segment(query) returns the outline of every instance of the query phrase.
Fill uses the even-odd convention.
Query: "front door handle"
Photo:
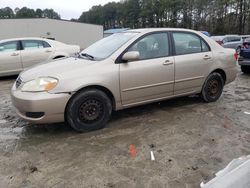
[[[208,55],[206,55],[202,58],[205,60],[211,59],[212,58]]]
[[[11,56],[18,56],[20,54],[18,53],[12,53]]]
[[[166,66],[167,65],[172,65],[174,63],[172,61],[168,60],[167,60],[162,64]]]

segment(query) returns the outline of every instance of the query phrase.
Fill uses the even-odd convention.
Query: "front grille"
[[[22,83],[22,81],[20,77],[18,77],[16,81],[16,88],[18,88]]]

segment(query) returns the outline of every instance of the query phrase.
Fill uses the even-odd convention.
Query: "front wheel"
[[[203,88],[201,94],[201,95],[205,102],[213,102],[217,101],[220,97],[223,91],[224,83],[224,81],[221,75],[221,74],[214,72],[216,73],[211,73],[206,80],[203,86]]]
[[[66,122],[74,129],[79,132],[90,131],[96,130],[105,127],[106,124],[110,117],[112,111],[112,107],[111,102],[107,95],[103,92],[99,90],[92,89],[90,90],[82,91],[82,92],[75,94],[75,95],[69,102],[66,108],[65,115]]]

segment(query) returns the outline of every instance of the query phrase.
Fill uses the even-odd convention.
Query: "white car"
[[[77,53],[80,51],[80,47],[75,45],[68,45],[57,41],[41,38],[16,38],[14,39],[0,40],[0,76],[4,76],[15,75],[27,68],[35,64],[48,61],[54,59],[65,57],[68,57]]]
[[[211,38],[214,40],[218,43],[225,48],[231,48],[236,50],[238,54],[239,53],[240,53],[241,48],[243,47],[243,43],[244,43],[246,39],[250,37],[250,35],[227,35],[223,36],[212,36]]]

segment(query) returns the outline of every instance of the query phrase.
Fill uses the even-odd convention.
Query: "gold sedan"
[[[50,63],[36,66],[29,69],[21,73],[12,88],[11,94],[13,103],[17,110],[17,113],[23,118],[34,123],[50,123],[66,121],[72,127],[79,132],[99,129],[104,127],[109,119],[112,111],[119,110],[130,107],[186,95],[199,94],[207,102],[213,102],[219,99],[222,93],[224,85],[234,81],[237,73],[235,51],[231,49],[225,49],[208,37],[197,31],[183,29],[159,28],[157,29],[144,29],[130,30],[112,35],[95,43],[81,52],[78,57],[73,57],[64,59],[56,60]]]

